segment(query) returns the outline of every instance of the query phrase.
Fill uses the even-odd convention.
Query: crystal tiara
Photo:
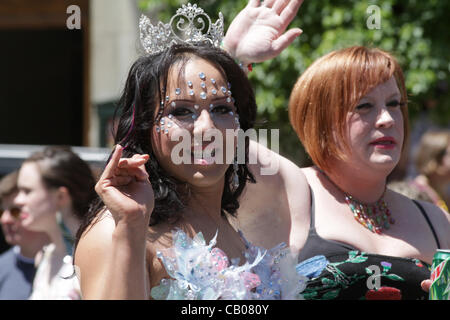
[[[213,24],[209,16],[204,11],[195,4],[188,3],[177,10],[176,14],[171,18],[169,23],[165,24],[159,21],[157,25],[152,25],[149,18],[142,14],[139,22],[140,34],[141,43],[146,53],[151,54],[158,53],[173,45],[182,43],[197,44],[209,43],[216,47],[220,47],[224,32],[223,14],[219,11],[219,19]]]

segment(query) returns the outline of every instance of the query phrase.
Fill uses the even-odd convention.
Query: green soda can
[[[432,266],[431,279],[432,282],[429,293],[429,300],[450,300],[450,250],[444,250],[438,249],[433,258]]]

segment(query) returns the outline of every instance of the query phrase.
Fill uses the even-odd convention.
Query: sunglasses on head
[[[13,207],[9,209],[6,209],[0,208],[0,219],[1,217],[5,211],[9,210],[10,213],[13,218],[18,219],[20,215],[21,211],[21,209],[17,207]]]

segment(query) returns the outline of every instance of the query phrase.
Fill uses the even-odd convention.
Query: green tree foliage
[[[388,0],[378,1],[356,0],[305,0],[298,15],[290,25],[302,28],[304,33],[278,57],[255,66],[249,77],[254,86],[257,98],[260,127],[280,129],[280,153],[302,165],[307,163],[303,149],[289,123],[287,109],[290,91],[299,75],[317,58],[333,50],[353,45],[366,45],[390,51],[397,57],[405,72],[407,88],[410,97],[409,105],[412,122],[425,112],[439,125],[448,125],[450,117],[450,49],[449,24],[450,1]],[[221,0],[196,1],[215,20],[219,11],[223,13],[226,27],[230,24],[234,16],[247,4],[246,0],[225,1]],[[152,17],[168,21],[179,6],[188,1],[176,0],[138,0],[139,8]],[[380,10],[379,29],[368,27],[375,12],[367,9],[372,5],[376,5]]]

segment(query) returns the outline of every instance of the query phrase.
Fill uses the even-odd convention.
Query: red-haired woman
[[[427,293],[421,289],[421,282],[430,277],[429,267],[436,249],[450,247],[450,216],[436,206],[422,201],[414,201],[386,188],[386,178],[398,163],[408,137],[407,95],[402,70],[394,57],[385,51],[357,46],[334,51],[315,61],[299,78],[292,91],[289,106],[290,121],[315,166],[302,169],[311,190],[309,210],[300,211],[292,215],[305,224],[295,224],[291,230],[291,246],[300,249],[299,262],[309,259],[307,265],[316,264],[324,268],[309,275],[310,281],[303,295],[308,299],[426,299]],[[252,1],[229,28],[225,44],[230,52],[247,52],[243,58],[246,62],[261,61],[274,56],[276,41],[270,41],[270,30],[276,29],[276,17],[270,20],[263,17],[275,10],[271,5],[274,1]],[[239,217],[243,231],[253,228],[244,222],[258,220],[257,212],[253,212],[251,218],[244,211]],[[253,42],[261,40],[261,46],[255,47],[253,56],[246,41],[249,37]],[[236,30],[247,30],[238,37]],[[254,232],[255,238],[263,236]],[[300,192],[297,197],[305,197]],[[306,265],[300,264],[299,270]]]

